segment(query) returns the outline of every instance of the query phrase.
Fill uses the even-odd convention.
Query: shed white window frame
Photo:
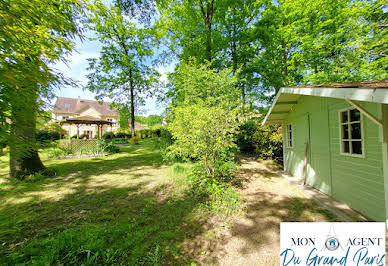
[[[349,108],[342,109],[338,111],[338,117],[339,135],[339,139],[340,143],[339,144],[340,154],[346,156],[362,158],[365,158],[366,150],[365,151],[364,125],[363,114],[358,109],[353,107],[349,107]],[[360,132],[361,138],[359,139],[353,139],[352,136],[352,129],[351,125],[354,124],[358,124],[356,123],[360,123]],[[360,114],[360,120],[355,121],[351,121],[350,118],[350,112],[351,110],[355,110],[359,112]],[[356,142],[361,141],[361,154],[355,153],[353,153],[353,149],[352,142]],[[347,139],[343,138],[343,126],[347,124],[348,130],[348,137]],[[347,111],[348,121],[344,122],[342,120],[342,113]],[[344,148],[345,142],[349,142],[349,152],[344,152]]]
[[[285,139],[286,143],[286,147],[289,148],[293,148],[294,146],[294,137],[293,139],[294,133],[294,127],[292,123],[287,123],[286,126],[285,132],[286,134]],[[291,132],[291,136],[290,138],[290,134]]]
[[[70,118],[70,116],[68,115],[63,115],[62,118],[62,120],[65,120]]]

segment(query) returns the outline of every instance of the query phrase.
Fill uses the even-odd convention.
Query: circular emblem
[[[326,240],[325,245],[328,250],[333,251],[337,249],[338,249],[339,245],[339,241],[335,237],[331,237]]]

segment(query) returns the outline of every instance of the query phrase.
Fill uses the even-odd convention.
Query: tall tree
[[[383,47],[384,32],[379,25],[384,25],[387,18],[384,14],[382,1],[318,0],[283,0],[275,2],[264,0],[257,0],[261,5],[265,6],[256,24],[255,35],[260,41],[261,50],[256,59],[256,68],[261,77],[263,85],[276,90],[281,86],[314,83],[360,81],[360,80],[383,79],[387,78],[387,73],[384,69],[384,57],[379,47]]]
[[[97,93],[98,98],[110,97],[117,104],[125,104],[130,107],[131,117],[131,132],[133,137],[135,133],[135,109],[142,104],[144,95],[151,95],[151,91],[158,80],[159,74],[155,70],[150,67],[153,50],[152,44],[153,30],[139,27],[126,16],[122,14],[120,8],[113,6],[109,7],[104,5],[100,1],[96,1],[90,8],[89,25],[90,29],[94,31],[96,37],[102,44],[102,50],[99,58],[90,59],[89,69],[92,73],[88,74],[89,81],[87,86],[90,91]]]
[[[168,118],[169,122],[168,127],[175,142],[170,148],[175,153],[184,157],[199,158],[208,175],[214,177],[217,169],[228,148],[234,147],[234,133],[237,131],[240,105],[239,94],[235,89],[237,78],[230,67],[220,71],[210,68],[210,63],[197,65],[193,59],[186,63],[182,63],[174,74],[169,77],[174,89],[173,98],[170,107]]]
[[[38,98],[49,95],[53,87],[61,83],[68,82],[61,73],[55,72],[51,67],[53,63],[65,60],[65,56],[72,51],[74,45],[72,40],[81,34],[77,26],[77,17],[82,7],[81,1],[75,0],[54,1],[50,0],[19,0],[15,1],[5,0],[0,2],[0,55],[0,79],[1,115],[3,125],[5,116],[11,121],[9,130],[5,132],[5,127],[1,128],[1,135],[5,136],[10,146],[10,176],[20,178],[36,172],[50,172],[45,168],[38,155],[35,139],[36,117],[39,106]]]
[[[177,0],[162,0],[157,2],[157,6],[160,13],[158,24],[160,28],[164,28],[167,38],[166,40],[171,49],[179,59],[187,60],[194,57],[198,63],[202,63],[206,60],[211,63],[219,52],[217,44],[219,40],[220,34],[217,30],[217,23],[215,22],[218,10],[224,0],[185,0],[181,1]]]
[[[243,102],[250,103],[255,98],[266,104],[280,87],[295,84],[323,82],[342,82],[359,80],[382,79],[387,78],[386,35],[387,16],[384,10],[384,0],[367,1],[363,0],[282,0],[277,1],[265,0],[250,1],[246,0],[162,0],[157,3],[161,14],[159,24],[164,26],[169,45],[181,63],[187,62],[193,56],[198,64],[207,60],[212,62],[211,67],[220,70],[230,67],[235,71],[240,68],[239,81],[236,86],[240,91]],[[245,100],[246,95],[251,99]]]

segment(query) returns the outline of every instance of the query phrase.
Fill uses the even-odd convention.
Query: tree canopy
[[[52,68],[53,63],[60,61],[65,61],[66,55],[72,52],[74,45],[73,41],[75,37],[81,35],[77,20],[82,8],[82,2],[77,0],[54,1],[50,0],[19,0],[15,1],[5,0],[0,2],[0,48],[0,122],[2,126],[0,130],[1,137],[6,139],[10,147],[10,174],[14,177],[19,177],[39,171],[44,171],[44,167],[38,156],[35,143],[36,116],[39,109],[39,97],[49,96],[56,85],[70,83],[63,75]],[[6,123],[7,119],[11,122]]]
[[[318,0],[287,0],[275,1],[266,0],[246,1],[214,0],[186,1],[160,0],[157,5],[161,15],[158,23],[167,36],[166,43],[170,48],[171,53],[178,59],[178,65],[194,57],[197,63],[211,62],[212,67],[219,70],[230,67],[235,71],[239,70],[239,81],[236,86],[244,103],[249,105],[257,101],[264,105],[281,86],[315,83],[387,79],[387,44],[386,40],[387,26],[387,17],[382,0],[369,1],[359,0],[355,1],[345,0],[334,1]]]
[[[154,86],[158,81],[158,72],[150,66],[150,59],[154,53],[152,44],[153,30],[140,27],[127,16],[123,15],[121,9],[115,6],[106,6],[98,0],[92,5],[90,5],[90,14],[88,22],[89,28],[95,33],[96,37],[102,44],[102,50],[99,58],[94,58],[90,59],[87,89],[96,93],[98,98],[101,99],[108,97],[121,106],[126,105],[131,109],[131,127],[132,133],[134,136],[135,109],[143,103],[143,95],[149,95]]]

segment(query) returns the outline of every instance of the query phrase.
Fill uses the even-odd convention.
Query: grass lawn
[[[7,156],[0,156],[0,264],[34,264],[38,265],[51,264],[123,264],[127,265],[142,264],[147,265],[168,264],[213,263],[228,264],[241,257],[249,258],[248,254],[254,254],[254,260],[266,255],[265,251],[270,252],[271,263],[278,264],[277,258],[278,254],[278,226],[280,221],[328,221],[335,220],[332,216],[294,191],[268,168],[243,166],[239,174],[245,181],[244,186],[240,191],[246,203],[246,214],[229,224],[213,215],[202,212],[200,203],[185,192],[184,171],[178,174],[173,170],[173,166],[163,163],[161,156],[153,147],[151,141],[147,140],[140,144],[121,148],[120,153],[105,157],[84,159],[48,159],[43,151],[41,155],[45,165],[57,171],[57,176],[52,178],[41,178],[37,176],[31,181],[18,182],[7,179]]]

